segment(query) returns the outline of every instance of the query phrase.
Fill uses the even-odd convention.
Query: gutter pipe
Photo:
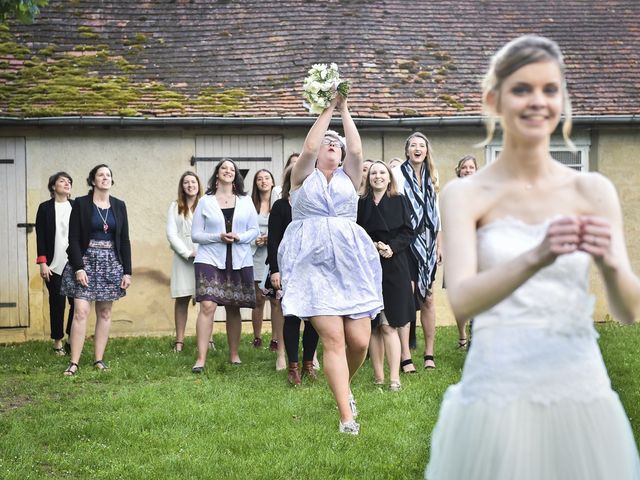
[[[204,128],[219,126],[227,126],[240,127],[244,126],[263,127],[307,127],[313,124],[315,117],[148,117],[82,116],[21,118],[0,116],[0,126],[26,127],[51,127],[55,126],[82,127],[178,127]],[[447,127],[452,126],[483,126],[483,116],[440,116],[435,117],[377,118],[353,118],[358,127],[381,128]],[[611,125],[640,124],[640,113],[630,115],[579,115],[573,116],[573,125]]]

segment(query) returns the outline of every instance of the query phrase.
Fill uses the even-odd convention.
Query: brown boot
[[[297,386],[301,384],[301,379],[300,374],[298,368],[298,362],[290,362],[288,365],[288,382],[293,386]]]
[[[307,376],[308,376],[311,381],[316,381],[317,379],[317,373],[314,367],[313,361],[303,361],[302,373],[302,377]]]

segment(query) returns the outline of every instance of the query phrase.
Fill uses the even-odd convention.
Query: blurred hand
[[[581,242],[581,222],[575,217],[562,217],[552,221],[547,230],[545,237],[536,249],[539,260],[543,265],[549,265],[554,262],[558,256],[575,252]]]
[[[88,276],[84,270],[79,270],[75,272],[76,283],[77,281],[81,286],[85,288],[89,286]]]
[[[225,243],[230,244],[234,242],[234,238],[231,233],[228,233],[224,232],[226,233],[221,233],[220,236],[221,240]]]
[[[131,284],[131,276],[127,274],[124,274],[121,281],[121,288],[126,290]]]
[[[40,263],[40,276],[47,282],[51,281],[50,280],[51,272],[49,267],[48,267],[46,263]]]
[[[580,227],[580,240],[578,245],[578,249],[591,255],[599,266],[605,265],[610,261],[612,256],[611,247],[611,224],[605,219],[600,217],[590,216],[579,217]]]
[[[279,272],[277,272],[271,274],[270,279],[272,285],[275,290],[280,290],[281,288],[281,277]]]

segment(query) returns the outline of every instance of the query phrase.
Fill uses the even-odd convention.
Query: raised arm
[[[309,131],[303,145],[300,155],[291,172],[291,192],[297,190],[308,176],[313,172],[321,143],[325,133],[329,127],[331,119],[337,103],[337,97],[330,104],[319,116]]]
[[[609,304],[612,313],[620,322],[631,324],[640,314],[640,279],[633,273],[626,248],[621,208],[617,193],[612,183],[604,177],[598,174],[584,175],[581,187],[585,194],[589,196],[597,216],[589,216],[581,217],[582,229],[582,241],[579,248],[592,256],[603,277]]]
[[[345,159],[343,165],[344,170],[351,180],[356,190],[359,189],[362,177],[362,166],[363,160],[362,145],[359,133],[348,109],[347,103],[347,99],[338,95],[338,107],[340,111],[347,147]]]
[[[456,253],[446,255],[444,263],[448,296],[457,322],[460,326],[468,319],[492,307],[507,297],[543,267],[549,265],[560,255],[576,252],[579,239],[580,224],[577,218],[571,217],[558,218],[551,223],[543,240],[539,245],[506,262],[484,271],[478,272],[476,224],[480,214],[471,207],[479,192],[473,186],[456,180],[447,185],[442,195],[442,210],[444,251]]]

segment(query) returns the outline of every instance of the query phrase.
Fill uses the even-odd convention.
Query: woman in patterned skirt
[[[108,339],[111,321],[112,302],[125,295],[131,283],[131,250],[126,206],[124,202],[110,195],[110,190],[114,183],[111,169],[105,164],[96,165],[90,172],[87,181],[90,188],[88,195],[77,198],[72,208],[69,227],[69,246],[67,250],[69,261],[63,272],[61,294],[74,298],[74,317],[71,332],[71,361],[64,374],[68,376],[75,375],[84,344],[87,324],[91,303],[95,301],[96,320],[94,345],[95,355],[94,367],[101,370],[108,368],[103,359]]]
[[[209,340],[212,330],[215,311],[218,305],[225,306],[227,319],[226,326],[231,364],[240,364],[239,349],[241,329],[240,307],[255,308],[255,294],[251,243],[257,238],[259,231],[257,214],[251,198],[245,193],[243,180],[235,163],[230,159],[222,159],[217,165],[209,181],[207,193],[199,202],[194,215],[191,234],[193,242],[200,245],[194,262],[196,281],[196,301],[200,302],[200,311],[197,318],[196,331],[198,351],[197,359],[192,369],[192,373],[202,373],[206,362]]]

